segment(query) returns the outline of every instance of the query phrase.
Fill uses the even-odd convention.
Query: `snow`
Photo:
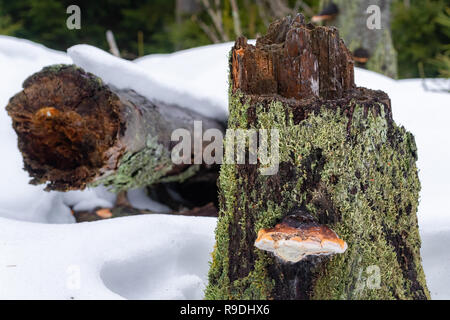
[[[143,210],[149,210],[154,212],[163,213],[170,213],[172,210],[168,207],[150,199],[146,194],[145,189],[134,189],[136,190],[131,190],[127,192],[129,202],[131,203],[133,207]]]
[[[164,84],[180,90],[187,91],[191,94],[196,96],[200,99],[204,99],[212,102],[227,112],[228,92],[227,88],[228,84],[228,60],[229,52],[234,43],[229,43],[213,45],[190,49],[165,55],[159,54],[142,57],[135,60],[136,65],[137,64]]]
[[[73,210],[78,211],[86,211],[91,210],[97,207],[105,208],[109,208],[113,207],[115,200],[115,195],[109,192],[103,187],[97,187],[99,188],[90,189],[86,192],[87,191],[70,191],[62,194],[64,203],[68,206],[72,207]]]
[[[56,225],[21,222],[0,218],[0,299],[189,299],[201,299],[207,282],[208,262],[214,242],[215,219],[164,215],[151,215],[120,218],[91,223]]]
[[[134,63],[114,56],[102,50],[92,46],[86,45],[77,45],[68,49],[69,56],[73,59],[74,63],[88,71],[102,78],[106,83],[111,84],[119,88],[130,88],[150,99],[163,101],[190,109],[206,116],[226,120],[227,115],[226,108],[220,107],[212,100],[192,95],[181,86],[175,87],[171,86],[170,80],[166,83],[161,82],[158,77],[154,76],[151,72],[147,72],[142,68]],[[182,67],[181,65],[176,65],[175,68]]]
[[[89,210],[99,207],[112,207],[116,197],[103,187],[65,193],[43,191],[43,187],[28,185],[29,178],[22,168],[22,159],[17,147],[17,139],[5,110],[0,108],[0,139],[3,152],[0,163],[0,299],[24,298],[59,299],[201,299],[207,279],[208,263],[214,243],[215,219],[162,215],[158,214],[114,219],[90,223],[75,224],[69,209]],[[101,77],[108,83],[121,88],[131,88],[151,99],[157,99],[186,106],[203,114],[223,119],[227,116],[228,72],[228,52],[233,43],[201,47],[166,55],[150,55],[131,62],[119,59],[99,49],[83,44],[68,49],[68,55],[22,39],[0,36],[0,105],[6,106],[8,99],[20,90],[24,79],[44,66],[56,63],[75,63]],[[450,151],[448,147],[449,127],[446,122],[450,115],[450,94],[425,91],[418,79],[396,81],[366,70],[356,69],[356,81],[358,85],[386,91],[392,100],[394,119],[415,134],[419,152],[419,173],[422,185],[421,198],[418,215],[422,242],[422,258],[429,288],[434,299],[450,299],[450,252],[447,247],[450,236],[450,209],[446,202],[450,188]],[[146,197],[144,190],[132,190],[129,194],[130,202],[138,208],[164,213],[170,212],[168,208]]]
[[[21,90],[21,86],[26,77],[39,70],[46,65],[56,63],[71,63],[71,59],[63,53],[51,50],[29,41],[0,35],[0,70],[2,70],[0,78],[0,123],[0,139],[3,152],[0,165],[1,180],[0,185],[0,216],[7,217],[13,219],[49,223],[65,223],[73,221],[68,207],[63,204],[61,195],[54,193],[44,193],[42,187],[28,185],[29,177],[22,169],[22,158],[17,148],[17,139],[11,125],[11,121],[4,108],[7,104],[10,97]]]
[[[235,42],[227,42],[227,43],[211,45],[181,51],[170,54],[157,54],[145,56],[133,61],[141,67],[163,84],[185,92],[200,99],[210,101],[228,114],[228,61],[229,53]],[[249,40],[248,44],[255,44],[255,40]]]

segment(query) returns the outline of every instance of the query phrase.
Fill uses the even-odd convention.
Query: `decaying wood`
[[[97,77],[73,65],[58,65],[47,67],[25,80],[23,90],[10,99],[7,110],[13,121],[13,126],[18,136],[18,144],[23,156],[25,169],[33,179],[30,183],[37,184],[47,183],[47,190],[55,190],[64,191],[84,188],[89,185],[104,184],[120,191],[166,181],[182,181],[194,175],[201,165],[174,165],[171,160],[170,150],[179,142],[171,142],[171,133],[176,129],[183,128],[188,130],[193,138],[193,120],[202,121],[203,130],[215,128],[223,131],[223,124],[192,111],[158,101],[151,101],[131,90],[121,90],[105,84]]]
[[[230,114],[229,129],[275,129],[279,131],[279,167],[275,175],[264,175],[260,170],[263,164],[222,164],[219,180],[219,217],[216,233],[216,243],[205,298],[211,299],[429,299],[420,256],[420,238],[416,216],[420,186],[416,164],[417,152],[413,135],[394,123],[389,98],[384,92],[355,87],[353,76],[353,61],[336,28],[318,27],[306,23],[300,14],[294,18],[288,17],[272,23],[266,35],[258,39],[255,46],[249,45],[245,38],[239,38],[232,49],[230,60],[231,86],[229,102]],[[290,237],[296,237],[297,244],[307,240],[302,238],[307,233],[298,231],[270,235],[264,238],[264,230],[278,231],[287,218],[302,221],[308,216],[308,226],[323,226],[323,230],[333,230],[339,238],[346,242],[332,256],[323,256],[317,248],[320,238],[310,239],[318,253],[299,260],[291,250],[281,252],[279,246]],[[259,232],[262,239],[273,242],[255,244]],[[300,222],[296,227],[306,227]]]
[[[265,37],[259,39],[256,46],[248,45],[245,38],[238,38],[233,53],[232,75],[234,91],[238,89],[248,94],[255,95],[279,95],[286,98],[304,99],[315,97],[330,99],[342,98],[345,92],[354,88],[353,63],[349,52],[340,38],[337,29],[333,28],[328,29],[316,28],[312,25],[305,25],[302,17],[298,16],[298,21],[294,22],[294,26],[305,26],[301,28],[293,27],[289,29],[280,21],[274,24]]]

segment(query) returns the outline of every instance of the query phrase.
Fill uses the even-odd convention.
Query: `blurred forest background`
[[[32,40],[54,49],[64,50],[75,44],[85,43],[109,50],[105,35],[106,30],[112,30],[123,58],[131,59],[154,53],[166,53],[197,46],[233,40],[239,35],[244,35],[250,39],[264,33],[269,23],[277,18],[301,12],[309,19],[321,10],[320,0],[137,0],[97,0],[93,1],[55,0],[0,0],[0,34]],[[391,13],[391,28],[393,43],[397,52],[398,70],[398,78],[429,77],[450,77],[450,0],[392,0]],[[69,30],[66,26],[67,15],[66,8],[74,3],[81,8],[81,30]]]

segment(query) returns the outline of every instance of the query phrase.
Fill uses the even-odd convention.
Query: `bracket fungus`
[[[259,230],[255,245],[259,249],[271,252],[283,261],[295,263],[300,261],[308,256],[331,255],[345,252],[347,248],[346,242],[340,238],[333,230],[326,226],[315,222],[311,216],[303,211],[286,216],[282,221],[273,228]]]
[[[339,9],[337,5],[335,3],[331,2],[318,14],[313,16],[311,20],[311,22],[315,23],[323,21],[329,21],[334,19],[339,13]]]
[[[370,57],[369,51],[361,47],[359,47],[353,51],[353,60],[357,63],[361,65],[365,65],[368,61]]]

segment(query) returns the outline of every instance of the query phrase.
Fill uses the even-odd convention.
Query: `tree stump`
[[[299,15],[293,18],[287,17],[270,25],[267,35],[257,39],[256,46],[248,45],[245,38],[238,38],[230,54],[230,129],[277,129],[279,133],[279,169],[275,175],[261,175],[261,164],[222,164],[219,185],[220,212],[216,234],[216,245],[209,274],[209,284],[206,290],[206,299],[428,299],[429,295],[421,263],[420,250],[421,243],[416,216],[420,186],[416,164],[417,152],[413,135],[393,122],[389,97],[384,92],[355,87],[353,77],[353,60],[335,28],[317,27],[305,23],[303,16]],[[297,262],[286,262],[271,253],[254,247],[258,234],[265,230],[276,230],[289,227],[286,222],[299,212],[309,216],[308,225],[333,231],[349,246],[344,253],[329,256],[309,255]]]
[[[194,121],[201,121],[202,127],[200,134],[209,129],[225,130],[222,123],[205,117],[195,112],[158,101],[151,101],[128,89],[119,89],[104,84],[101,79],[73,65],[57,65],[48,67],[24,80],[23,90],[10,99],[7,110],[13,121],[13,126],[18,136],[18,145],[23,156],[25,169],[33,179],[31,183],[36,184],[47,183],[47,190],[57,190],[62,191],[83,189],[89,185],[103,184],[110,187],[114,191],[123,191],[134,188],[143,187],[157,183],[174,181],[181,182],[196,174],[203,164],[173,164],[171,157],[171,151],[178,141],[171,141],[171,135],[175,129],[186,129],[194,138]],[[201,141],[200,149],[206,145]]]

